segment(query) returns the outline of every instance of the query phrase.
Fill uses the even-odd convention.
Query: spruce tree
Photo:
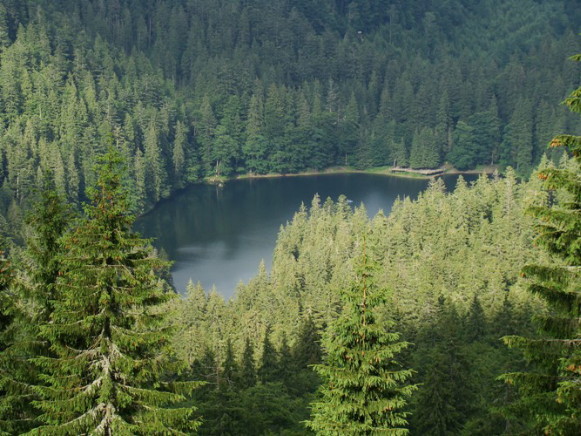
[[[30,406],[35,397],[32,386],[39,381],[39,370],[30,359],[34,357],[51,355],[49,342],[39,337],[38,325],[49,321],[55,299],[55,285],[60,271],[59,256],[61,249],[59,240],[67,228],[71,215],[70,210],[56,191],[55,185],[50,176],[44,180],[43,189],[27,217],[26,248],[20,255],[18,272],[14,271],[15,279],[12,284],[15,301],[20,309],[13,313],[12,335],[3,356],[3,360],[6,364],[3,384],[7,390],[1,398],[4,405],[10,404],[9,409],[18,410],[9,422],[0,426],[11,429],[12,433],[21,433],[38,425],[36,418],[38,411]]]
[[[483,308],[477,295],[474,296],[465,321],[465,340],[469,343],[480,341],[484,341],[488,332],[487,320]]]
[[[322,360],[321,338],[310,311],[301,321],[295,342],[290,350],[290,358],[292,371],[292,375],[284,380],[289,391],[298,395],[304,395],[307,393],[314,393],[320,384],[320,378],[315,372],[311,370],[310,366],[316,364],[320,364]],[[281,357],[281,366],[282,364],[282,355]]]
[[[518,417],[528,416],[533,429],[548,434],[577,435],[581,426],[581,312],[580,272],[581,265],[581,181],[581,136],[559,135],[552,140],[550,147],[566,147],[573,157],[574,167],[544,169],[539,175],[549,192],[557,192],[559,201],[555,204],[531,207],[530,211],[536,218],[537,244],[545,248],[552,258],[552,263],[527,265],[521,273],[527,280],[530,291],[545,300],[549,311],[540,318],[540,337],[536,339],[518,336],[510,336],[503,338],[509,347],[523,350],[526,359],[532,364],[532,371],[506,374],[501,378],[519,388],[520,398],[506,410],[507,415]],[[565,102],[572,111],[581,113],[581,88],[577,88]],[[573,59],[581,61],[581,54]]]
[[[291,354],[294,361],[295,366],[300,370],[307,368],[310,365],[319,364],[321,360],[320,336],[318,332],[310,311],[302,320],[298,332],[296,341],[291,350]]]
[[[249,339],[246,337],[243,353],[242,360],[240,366],[240,386],[242,389],[251,387],[256,384],[256,373],[254,355],[254,349]]]
[[[473,399],[471,394],[473,390],[470,378],[470,363],[462,348],[461,320],[454,306],[443,297],[439,296],[433,322],[426,325],[420,333],[417,343],[418,368],[422,368],[419,373],[421,384],[416,397],[416,403],[412,423],[419,434],[429,436],[456,434],[461,430],[470,414],[470,407]]]
[[[319,399],[312,404],[311,420],[306,422],[307,426],[318,434],[329,435],[391,433],[396,434],[406,434],[407,414],[403,409],[416,386],[405,384],[412,374],[411,369],[402,369],[395,358],[409,344],[399,340],[400,334],[389,330],[394,326],[377,323],[375,309],[385,303],[386,291],[377,287],[374,280],[375,264],[364,254],[358,267],[357,274],[351,286],[342,292],[343,310],[337,319],[331,323],[324,337],[323,344],[327,354],[325,363],[313,366],[324,381],[319,391]]]
[[[39,320],[48,322],[52,309],[52,305],[55,299],[55,287],[61,268],[59,255],[64,250],[59,241],[68,228],[73,216],[73,212],[56,190],[56,187],[50,176],[45,179],[43,188],[38,199],[27,218],[29,233],[26,239],[26,247],[25,256],[27,261],[24,265],[29,281],[26,291],[27,296],[37,307],[35,314],[36,319],[30,321],[36,324]]]
[[[86,216],[63,240],[64,252],[60,260],[60,273],[55,288],[54,308],[49,321],[40,325],[40,336],[51,343],[52,356],[37,357],[34,362],[41,367],[46,384],[34,387],[41,399],[35,403],[43,413],[40,417],[44,424],[32,432],[35,434],[166,434],[195,429],[199,423],[193,418],[194,407],[174,408],[197,384],[193,382],[174,383],[167,377],[179,369],[170,346],[171,332],[161,305],[173,297],[157,274],[168,265],[156,257],[148,241],[131,231],[133,219],[128,213],[129,205],[121,181],[122,163],[117,152],[108,151],[99,167],[97,187],[88,193],[92,203],[85,208]]]
[[[219,388],[223,390],[231,390],[236,388],[238,372],[238,367],[234,357],[234,353],[231,339],[229,338],[227,339],[225,356],[222,364],[222,368],[221,375],[219,381]]]
[[[278,354],[270,338],[271,330],[270,325],[267,325],[264,336],[262,354],[260,366],[258,369],[258,378],[260,382],[265,383],[277,381],[278,377]]]
[[[289,347],[287,336],[285,331],[282,331],[281,345],[278,351],[277,374],[277,380],[283,382],[287,388],[292,388],[291,380],[296,373],[296,368],[294,367],[290,345]]]
[[[18,412],[18,402],[15,401],[14,390],[14,386],[11,375],[13,368],[12,361],[6,352],[11,342],[10,328],[13,320],[13,298],[11,289],[14,273],[12,265],[5,255],[6,245],[7,245],[4,237],[0,230],[0,435],[7,435],[16,433],[20,418]]]

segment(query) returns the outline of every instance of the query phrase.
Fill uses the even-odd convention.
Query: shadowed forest
[[[267,435],[415,434],[424,435],[577,434],[581,424],[579,286],[581,225],[579,112],[581,107],[579,63],[581,7],[573,0],[522,1],[278,0],[2,0],[0,8],[0,435],[140,434]],[[365,169],[392,166],[429,170],[446,164],[461,170],[492,166],[499,171],[446,192],[443,182],[435,178],[417,200],[400,199],[389,214],[369,218],[364,207],[353,208],[344,196],[335,201],[316,197],[279,231],[270,272],[264,266],[228,300],[191,282],[183,299],[171,288],[170,263],[132,229],[135,217],[189,184],[250,174],[287,173],[342,167]]]
[[[520,175],[529,175],[555,134],[578,129],[575,118],[559,104],[577,85],[580,74],[568,57],[581,51],[577,28],[580,12],[573,1],[513,2],[453,0],[444,2],[358,1],[167,0],[159,1],[104,0],[36,1],[4,0],[0,5],[0,91],[1,209],[16,223],[42,175],[50,171],[59,192],[74,204],[86,199],[85,190],[95,183],[95,159],[112,143],[126,156],[136,211],[144,210],[187,184],[208,177],[253,173],[284,173],[346,165],[363,168],[391,165],[415,168],[433,168],[447,162],[462,170],[490,164],[511,165]]]

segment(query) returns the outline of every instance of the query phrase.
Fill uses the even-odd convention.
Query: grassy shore
[[[277,173],[257,174],[249,173],[235,176],[230,178],[223,176],[218,176],[208,177],[204,179],[205,183],[221,185],[225,183],[229,180],[254,179],[288,177],[312,176],[317,175],[358,173],[361,174],[371,174],[407,178],[414,178],[427,179],[444,175],[469,174],[492,174],[496,168],[491,166],[481,167],[471,170],[460,171],[452,167],[447,166],[442,168],[442,173],[431,175],[422,174],[421,172],[413,170],[402,171],[401,169],[397,171],[393,171],[391,166],[374,167],[369,169],[361,170],[352,167],[344,166],[339,167],[333,167],[318,171],[316,170],[311,170],[295,173]]]

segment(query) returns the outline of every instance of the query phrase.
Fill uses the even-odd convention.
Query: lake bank
[[[204,183],[218,185],[234,180],[261,179],[308,176],[352,174],[361,174],[378,175],[405,178],[411,178],[430,179],[435,177],[451,175],[473,175],[486,174],[490,175],[497,171],[497,167],[493,166],[489,166],[468,170],[458,170],[450,166],[444,166],[440,168],[427,170],[385,166],[381,167],[377,167],[361,170],[352,167],[344,166],[339,167],[332,167],[322,170],[310,170],[294,173],[278,173],[256,174],[250,173],[238,175],[230,177],[222,176],[207,177],[201,182]]]
[[[231,297],[239,281],[246,282],[255,276],[262,259],[267,270],[270,269],[272,254],[280,227],[290,220],[303,204],[309,205],[317,194],[323,202],[327,197],[335,200],[341,195],[345,195],[353,207],[363,204],[369,217],[374,216],[381,209],[387,216],[396,199],[406,197],[414,199],[429,186],[429,178],[409,177],[397,177],[375,173],[352,172],[348,173],[326,173],[301,177],[265,177],[240,179],[227,183],[221,188],[205,183],[192,185],[160,203],[149,213],[140,217],[134,229],[147,238],[154,238],[154,245],[165,252],[174,263],[172,273],[175,288],[183,295],[190,277],[195,282],[199,281],[207,291],[215,285],[218,292],[227,298]],[[444,180],[448,190],[454,189],[458,177],[445,175]],[[476,180],[475,175],[466,180]]]
[[[238,180],[271,179],[301,177],[329,175],[341,175],[354,174],[375,175],[407,179],[412,179],[429,180],[435,177],[465,175],[470,176],[484,174],[491,175],[499,169],[495,166],[489,166],[468,170],[458,170],[450,166],[442,167],[442,171],[437,174],[427,175],[421,172],[425,170],[401,169],[398,171],[393,171],[391,166],[374,167],[369,169],[361,170],[352,167],[344,166],[332,167],[322,170],[311,170],[294,173],[278,173],[256,174],[251,173],[235,175],[230,177],[222,176],[207,177],[190,183],[183,187],[171,192],[169,196],[161,199],[156,203],[149,206],[137,215],[140,217],[147,215],[155,209],[159,204],[167,201],[171,201],[173,197],[193,186],[205,185],[216,186],[220,188],[224,187],[225,183]]]

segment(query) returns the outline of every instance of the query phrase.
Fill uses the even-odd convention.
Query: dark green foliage
[[[40,418],[44,424],[35,430],[34,434],[66,434],[96,431],[105,434],[148,434],[193,429],[199,424],[193,418],[193,407],[168,409],[167,405],[178,403],[195,387],[195,383],[175,383],[164,378],[179,368],[178,362],[173,361],[169,340],[171,335],[161,305],[173,298],[157,275],[167,265],[155,257],[148,243],[130,230],[133,219],[128,213],[127,196],[122,187],[120,175],[122,171],[119,155],[109,151],[100,167],[97,185],[90,193],[92,203],[85,208],[86,215],[63,240],[63,253],[59,260],[60,267],[50,319],[40,323],[40,337],[50,342],[52,356],[40,356],[31,360],[40,367],[45,384],[34,387],[41,399],[34,404],[42,411]]]
[[[411,146],[409,164],[412,169],[419,169],[434,168],[438,166],[440,162],[438,143],[435,140],[434,132],[428,128],[424,128],[414,133]]]
[[[261,268],[259,275],[248,284],[241,286],[236,296],[214,315],[219,321],[221,334],[239,338],[236,347],[239,356],[243,354],[245,337],[249,337],[261,347],[261,325],[272,325],[272,341],[280,354],[282,350],[283,336],[287,335],[297,367],[310,364],[308,356],[319,356],[318,336],[323,326],[331,324],[341,312],[340,289],[346,289],[353,280],[354,263],[361,254],[360,238],[366,235],[370,249],[379,258],[380,266],[375,277],[380,288],[395,287],[393,293],[386,293],[389,302],[377,314],[383,326],[395,319],[402,332],[402,339],[417,344],[402,351],[397,358],[404,368],[417,368],[418,374],[412,383],[420,383],[431,377],[438,383],[419,387],[424,392],[413,395],[405,410],[411,413],[410,432],[419,435],[418,419],[432,420],[435,411],[429,398],[429,391],[440,391],[439,418],[458,433],[487,435],[501,433],[505,427],[517,428],[519,421],[505,419],[495,410],[513,399],[514,392],[495,380],[499,373],[524,368],[519,356],[503,348],[500,337],[507,332],[529,333],[528,315],[538,312],[538,307],[516,283],[522,264],[540,256],[531,244],[530,218],[524,215],[525,204],[538,195],[536,182],[517,183],[512,172],[505,177],[479,179],[473,186],[459,182],[455,193],[445,193],[442,183],[436,181],[417,201],[403,200],[395,205],[389,218],[381,214],[370,220],[363,209],[351,210],[342,198],[335,203],[314,198],[311,208],[302,207],[280,233],[270,274]],[[291,380],[282,380],[284,392],[294,398],[309,402],[313,388],[321,382],[316,372],[297,369]],[[440,289],[446,300],[445,316],[435,315],[441,312],[433,289]]]
[[[322,352],[320,342],[321,338],[320,337],[319,332],[314,323],[312,316],[309,311],[306,316],[304,316],[300,325],[295,344],[291,351],[292,357],[298,369],[305,369],[311,365],[318,364],[321,362],[322,356]]]
[[[306,383],[302,372],[297,372],[283,337],[283,341],[277,353],[281,358],[268,367],[274,370],[268,371],[269,380],[257,382],[251,347],[249,341],[245,343],[241,365],[236,364],[233,358],[235,353],[230,341],[227,341],[225,353],[221,365],[209,349],[203,358],[194,364],[192,376],[207,379],[208,385],[196,391],[194,401],[203,417],[203,423],[199,430],[200,434],[262,435],[268,433],[276,433],[303,434],[305,430],[301,423],[308,415],[307,407],[309,398],[308,394],[317,387],[312,378],[308,379],[311,383]],[[274,347],[268,338],[267,349]],[[277,351],[272,348],[270,354]],[[298,386],[294,382],[303,382]],[[241,367],[242,372],[235,371]],[[305,372],[312,373],[309,368]]]
[[[532,168],[533,158],[533,122],[532,103],[528,98],[519,99],[511,116],[509,124],[507,125],[502,146],[502,160],[505,165],[514,164],[516,170],[523,174],[529,174]]]
[[[548,311],[538,318],[541,337],[508,336],[503,339],[510,347],[522,350],[531,367],[530,372],[515,372],[502,375],[505,382],[518,386],[520,398],[506,409],[507,416],[528,417],[530,427],[546,434],[572,435],[578,433],[581,423],[581,353],[579,348],[581,331],[579,320],[581,304],[579,269],[581,265],[581,219],[578,214],[581,207],[581,137],[572,135],[560,135],[553,139],[551,147],[564,146],[573,157],[571,164],[565,168],[548,168],[541,171],[538,176],[544,181],[545,188],[556,195],[555,203],[532,207],[530,211],[536,219],[535,229],[537,233],[536,242],[550,254],[552,262],[543,264],[530,264],[523,268],[522,274],[527,279],[529,290],[546,301]],[[577,88],[565,102],[573,112],[581,113],[581,88]]]
[[[448,153],[447,158],[452,165],[461,170],[463,170],[474,167],[477,160],[477,145],[475,139],[475,128],[462,121],[459,121],[456,126],[454,133],[454,148]]]
[[[495,101],[494,99],[490,108],[486,111],[476,113],[470,116],[466,122],[461,120],[456,124],[453,136],[454,145],[451,151],[448,153],[447,158],[456,168],[465,170],[480,165],[496,164],[498,159],[498,151],[500,143],[500,121],[498,117]]]
[[[10,292],[10,285],[13,279],[13,273],[10,261],[8,260],[6,255],[7,245],[4,235],[0,231],[0,305],[1,309],[0,318],[0,331],[5,331],[10,324],[11,317],[10,312],[11,303]],[[4,349],[5,345],[1,347]]]
[[[17,399],[18,389],[14,385],[13,380],[14,366],[7,354],[7,349],[13,341],[13,332],[11,332],[11,328],[15,312],[14,303],[14,298],[11,287],[14,276],[14,270],[6,254],[7,244],[1,228],[0,231],[0,434],[5,435],[13,434],[21,429],[20,421],[27,416],[19,409],[22,405]]]
[[[288,395],[280,381],[276,383],[259,384],[245,391],[242,395],[242,404],[245,409],[247,426],[251,431],[245,430],[249,434],[263,434],[271,432],[275,434],[279,434],[285,429],[291,434],[304,434],[305,430],[300,423],[306,416],[303,411],[305,406],[301,400]]]
[[[4,354],[4,358],[10,365],[5,369],[9,391],[2,399],[12,404],[12,408],[19,411],[16,418],[12,422],[13,429],[22,432],[37,425],[36,417],[39,412],[32,407],[32,400],[37,399],[31,386],[40,382],[39,376],[40,370],[30,359],[41,356],[51,356],[50,343],[39,336],[39,325],[50,321],[56,299],[56,283],[61,271],[60,259],[63,252],[60,239],[69,226],[72,215],[71,210],[56,191],[51,179],[46,179],[38,198],[27,218],[26,236],[25,240],[27,247],[21,255],[19,280],[15,280],[13,287],[18,290],[13,297],[21,308],[14,313],[14,333],[8,348]]]
[[[504,297],[503,303],[499,311],[496,313],[492,325],[493,335],[497,338],[501,338],[505,336],[515,334],[517,328],[518,320],[514,319],[513,314],[514,309],[512,304],[507,293]]]
[[[475,295],[469,309],[464,328],[466,332],[466,341],[470,343],[484,339],[487,335],[488,331],[488,324],[481,304],[479,298]]]
[[[277,364],[278,368],[277,375],[278,379],[284,382],[288,390],[292,389],[292,379],[296,373],[296,368],[294,364],[289,345],[286,332],[283,332],[281,343],[278,353],[278,362]]]
[[[238,382],[237,378],[238,376],[238,368],[232,347],[232,343],[230,338],[227,338],[226,349],[224,361],[222,365],[223,366],[220,379],[219,380],[219,385],[220,389],[225,390],[231,390],[235,388]]]
[[[286,364],[282,357],[283,346],[281,346],[281,358],[280,365],[289,374],[282,378],[288,390],[295,395],[302,396],[313,394],[320,383],[320,378],[317,373],[312,370],[312,365],[320,364],[322,360],[321,339],[319,330],[315,325],[310,313],[303,317],[294,344],[290,350],[290,355]]]
[[[0,338],[2,381],[1,429],[13,434],[27,429],[17,421],[30,418],[30,392],[9,384],[17,380],[36,384],[46,424],[57,426],[93,407],[95,400],[116,397],[118,415],[131,427],[142,401],[110,380],[92,392],[71,392],[64,384],[96,380],[100,357],[112,350],[110,344],[93,342],[88,337],[109,328],[126,356],[117,367],[153,403],[184,398],[166,391],[179,366],[167,343],[171,336],[157,310],[170,294],[158,278],[168,276],[165,263],[154,257],[148,244],[129,232],[128,207],[141,212],[173,191],[203,178],[244,173],[293,172],[339,165],[436,167],[446,159],[461,170],[500,161],[526,175],[541,156],[543,145],[555,132],[578,128],[567,112],[549,108],[579,77],[574,69],[562,62],[563,54],[578,51],[579,41],[574,32],[581,16],[571,1],[484,2],[314,1],[114,0],[4,0],[0,5],[0,207],[7,217],[10,231],[16,230],[32,200],[34,188],[49,176],[53,192],[45,196],[26,233],[27,250],[11,258],[10,275],[0,266]],[[272,272],[241,288],[239,297],[228,303],[200,291],[192,311],[175,322],[180,356],[192,367],[183,380],[194,374],[210,382],[195,395],[206,421],[202,434],[305,433],[306,407],[321,379],[308,366],[320,363],[319,326],[341,325],[339,290],[349,288],[362,234],[373,240],[381,264],[375,277],[378,289],[393,288],[395,298],[379,310],[378,320],[397,319],[405,338],[419,345],[398,355],[403,367],[416,367],[425,384],[417,401],[407,406],[421,431],[490,434],[520,429],[525,413],[506,422],[490,409],[510,401],[515,392],[493,383],[496,371],[522,371],[523,363],[497,345],[500,335],[525,333],[530,328],[523,315],[539,311],[514,285],[521,265],[539,255],[530,245],[527,219],[521,215],[522,205],[532,202],[535,185],[517,185],[511,172],[502,180],[480,180],[473,189],[461,184],[456,194],[446,196],[437,182],[417,202],[399,201],[389,218],[380,215],[370,222],[362,209],[354,212],[342,201],[302,210],[281,233]],[[122,184],[130,188],[109,211],[94,206],[63,242],[59,240],[69,221],[59,197],[79,205],[98,178],[92,166],[108,144],[119,150],[129,165]],[[572,384],[579,362],[567,354],[560,363],[547,365],[555,391],[542,391],[558,416],[578,399]],[[575,200],[558,193],[559,207],[546,216],[551,237],[543,242],[555,253],[575,244],[574,219]],[[552,278],[542,288],[572,289],[577,281],[558,269],[534,269],[525,273]],[[579,193],[570,172],[548,172],[553,183]],[[451,323],[435,299],[441,292],[460,314]],[[549,312],[545,333],[564,330],[559,316]],[[578,149],[579,137],[561,135],[555,143]],[[41,384],[35,366],[20,364],[32,355],[46,377]],[[164,356],[135,370],[134,363],[164,352]],[[136,292],[121,296],[114,291],[119,284]],[[170,409],[172,415],[192,417],[191,410]],[[387,333],[389,346],[402,346],[395,334]],[[62,358],[79,353],[78,367]],[[579,91],[567,102],[579,110]],[[561,263],[577,266],[573,251]],[[98,280],[103,292],[88,294]],[[115,336],[113,329],[133,329]]]
[[[574,34],[579,17],[564,0],[468,3],[457,0],[442,3],[345,1],[253,2],[198,0],[165,0],[144,4],[134,0],[103,1],[83,0],[5,0],[0,7],[0,121],[2,125],[0,179],[6,194],[0,205],[2,213],[26,206],[35,185],[49,169],[58,192],[76,204],[86,199],[86,188],[94,184],[93,164],[102,147],[93,144],[115,144],[127,158],[135,207],[141,212],[179,188],[206,177],[231,176],[242,173],[295,172],[345,164],[365,168],[382,165],[411,166],[415,168],[437,167],[445,156],[461,169],[501,161],[526,174],[540,157],[539,145],[572,121],[564,111],[551,110],[555,96],[563,95],[576,74],[561,61],[563,51],[575,52],[579,46]]]
[[[245,344],[243,353],[242,360],[240,367],[240,384],[242,388],[248,388],[255,385],[256,381],[256,372],[254,356],[254,348],[247,337]]]
[[[386,432],[396,434],[406,434],[407,414],[403,409],[415,386],[406,383],[413,373],[410,369],[402,369],[395,359],[398,353],[409,345],[405,342],[398,342],[400,334],[386,330],[394,325],[377,323],[375,310],[385,302],[385,291],[374,284],[374,266],[365,253],[350,289],[342,291],[343,309],[338,318],[329,326],[324,339],[324,345],[327,355],[324,363],[313,366],[323,380],[319,398],[312,405],[312,418],[306,424],[318,434],[338,435],[343,434],[370,434],[378,432]]]
[[[271,327],[267,326],[264,336],[262,348],[262,355],[258,369],[258,380],[263,383],[273,382],[277,379],[279,367],[278,366],[279,359],[278,358],[278,353],[271,341],[270,337]]]
[[[414,428],[422,435],[439,435],[454,434],[459,432],[468,418],[472,401],[471,395],[473,391],[470,378],[470,370],[465,352],[462,348],[461,321],[454,307],[447,303],[444,298],[440,297],[434,321],[421,335],[418,346],[418,364],[421,384],[417,396],[417,407],[413,419]],[[467,334],[472,333],[467,327]]]
[[[401,351],[397,359],[405,367],[417,368],[419,373],[414,383],[433,379],[434,383],[422,386],[422,394],[414,396],[404,410],[412,415],[410,432],[418,431],[420,417],[427,422],[442,422],[449,428],[469,434],[496,434],[507,426],[517,428],[519,420],[504,420],[494,409],[511,400],[514,392],[493,381],[499,372],[523,368],[520,359],[500,348],[498,338],[505,332],[522,333],[526,313],[534,312],[536,307],[524,302],[520,288],[513,286],[522,263],[538,256],[530,245],[527,218],[521,214],[527,197],[536,196],[534,182],[518,185],[510,172],[505,178],[482,178],[472,187],[460,182],[455,193],[446,194],[441,183],[436,182],[415,202],[407,200],[398,202],[389,218],[380,214],[371,221],[363,209],[352,210],[343,197],[336,203],[315,198],[310,209],[301,208],[291,223],[282,229],[275,252],[272,273],[261,267],[258,276],[247,285],[242,285],[236,297],[227,302],[214,292],[208,295],[198,286],[189,286],[187,300],[172,302],[179,311],[173,322],[180,334],[173,339],[179,354],[192,368],[179,379],[207,380],[206,386],[195,391],[193,400],[203,421],[198,431],[203,434],[223,434],[306,433],[302,421],[308,420],[308,406],[321,379],[308,365],[320,363],[320,328],[334,321],[340,312],[339,289],[346,289],[353,279],[353,263],[361,254],[360,236],[367,235],[371,251],[381,260],[374,277],[383,289],[392,283],[397,289],[384,295],[390,300],[377,311],[378,325],[386,326],[394,319],[402,326],[403,338],[418,345]],[[453,321],[440,321],[438,303],[433,296],[435,286],[441,289],[448,303],[445,313],[452,312],[452,300],[460,315],[454,313]],[[266,350],[270,368],[269,381],[257,382],[257,369],[263,366],[264,332],[270,326]],[[427,400],[429,392],[436,392],[444,399],[438,403]],[[465,402],[449,400],[451,391]]]
[[[51,179],[47,179],[38,199],[28,216],[27,223],[30,228],[30,235],[26,240],[26,255],[30,261],[27,272],[31,282],[31,288],[26,291],[34,304],[38,305],[35,315],[43,322],[48,321],[53,310],[52,305],[56,297],[55,285],[61,270],[61,256],[63,249],[61,243],[61,238],[70,226],[74,215],[70,206],[66,204],[61,195],[59,195]]]
[[[221,369],[218,360],[212,351],[208,349],[201,358],[194,365],[191,376],[207,380],[207,385],[196,391],[194,399],[196,405],[199,405],[199,411],[203,416],[203,424],[198,431],[202,434],[237,434],[241,431],[239,426],[244,409],[243,405],[239,403],[238,387],[236,383],[236,366],[230,340],[226,345],[226,353]]]

